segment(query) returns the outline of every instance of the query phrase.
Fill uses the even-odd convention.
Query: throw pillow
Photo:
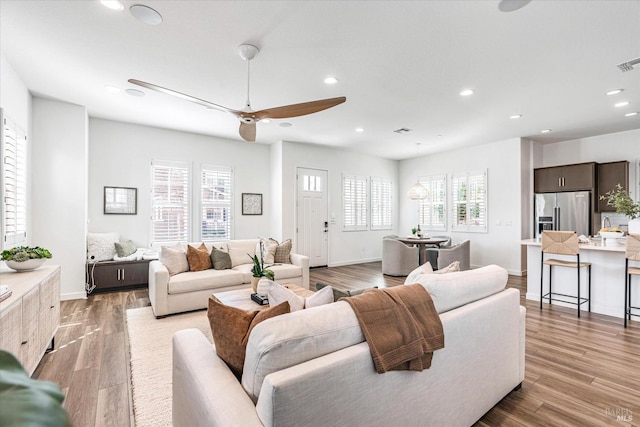
[[[422,274],[428,274],[433,273],[433,269],[430,263],[431,262],[426,262],[426,263],[413,270],[406,278],[404,284],[410,284],[417,283],[417,277]]]
[[[186,255],[180,244],[177,244],[172,247],[163,246],[161,247],[159,260],[165,265],[170,275],[173,275],[189,271],[189,266]]]
[[[261,246],[262,242],[262,257],[264,264],[274,264],[275,260],[275,256],[276,250],[278,246],[277,242],[276,242],[271,239],[267,240],[263,239],[256,245],[256,255],[260,256]]]
[[[228,306],[219,301],[215,296],[210,296],[207,315],[209,320],[216,351],[219,357],[226,363],[237,378],[241,379],[243,369],[247,343],[252,329],[259,323],[273,317],[290,312],[289,304],[285,302],[260,311],[247,311],[234,307]]]
[[[276,240],[272,238],[268,239],[273,242],[277,245],[274,258],[274,263],[291,263],[290,258],[290,253],[292,249],[292,242],[290,238],[280,243]]]
[[[210,254],[204,243],[203,243],[197,248],[190,245],[187,246],[187,258],[189,266],[189,271],[199,271],[206,270],[212,268],[212,264]]]
[[[446,267],[445,267],[434,272],[434,273],[439,274],[443,274],[447,273],[460,271],[459,266],[460,262],[458,261],[454,261]]]
[[[291,312],[314,307],[334,302],[333,290],[331,286],[327,286],[323,288],[309,297],[305,298],[296,294],[289,289],[273,281],[269,281],[268,296],[269,305],[277,305],[288,301],[291,311]]]
[[[137,251],[137,248],[135,244],[130,240],[126,242],[117,242],[114,244],[116,252],[119,257],[126,257],[133,254]]]
[[[91,232],[87,234],[87,259],[92,262],[111,260],[116,254],[115,243],[119,241],[119,233],[91,233]]]
[[[218,270],[231,269],[232,267],[231,259],[229,253],[221,249],[214,247],[211,253],[211,259],[214,269]]]

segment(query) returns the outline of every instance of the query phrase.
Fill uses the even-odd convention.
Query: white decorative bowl
[[[624,233],[622,232],[604,232],[602,231],[598,234],[600,234],[602,238],[609,239],[615,239],[620,238],[624,236]]]
[[[44,257],[39,259],[30,259],[26,261],[20,262],[9,260],[5,261],[8,267],[18,272],[24,272],[34,270],[40,267],[46,260]]]

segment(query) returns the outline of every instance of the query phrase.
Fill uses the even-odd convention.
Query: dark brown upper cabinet
[[[618,161],[616,162],[602,163],[597,165],[597,212],[615,212],[615,207],[607,205],[606,201],[600,200],[600,196],[615,189],[616,185],[619,184],[626,190],[628,190],[629,174],[629,161]]]
[[[544,168],[534,169],[534,193],[540,193],[578,191],[590,191],[595,188],[596,178],[596,162],[585,163]]]

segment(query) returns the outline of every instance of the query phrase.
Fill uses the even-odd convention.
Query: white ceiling
[[[148,90],[144,98],[108,93],[103,86],[109,83],[122,89],[139,88],[126,82],[130,78],[144,80],[235,109],[241,109],[246,99],[246,64],[236,53],[238,44],[253,43],[262,49],[252,66],[251,99],[254,110],[337,96],[347,96],[347,103],[309,116],[258,124],[257,143],[271,143],[282,140],[331,145],[393,159],[415,156],[417,142],[421,142],[420,155],[515,137],[551,142],[640,128],[640,115],[625,118],[624,113],[640,110],[640,68],[623,74],[615,65],[640,56],[640,1],[533,1],[522,9],[509,13],[499,12],[497,0],[469,1],[195,1],[140,0],[163,15],[162,25],[150,26],[137,21],[127,9],[138,1],[124,0],[125,9],[120,12],[107,9],[97,0],[70,1],[0,0],[1,51],[32,93],[86,106],[90,116],[232,138],[240,142],[237,119],[230,115]],[[327,75],[339,77],[339,83],[330,87],[322,82]],[[466,87],[476,90],[474,96],[462,97],[457,94]],[[625,88],[621,95],[605,96],[606,90]],[[629,101],[628,107],[613,108],[614,102]],[[413,131],[397,135],[393,130],[404,127]],[[292,128],[279,127],[282,121],[291,122]],[[523,114],[519,120],[508,119],[513,114]],[[549,134],[540,134],[541,129],[553,129]],[[356,134],[355,127],[366,129]]]

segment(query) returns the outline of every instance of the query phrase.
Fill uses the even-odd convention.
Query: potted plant
[[[254,293],[258,292],[257,291],[257,286],[260,279],[264,277],[270,280],[274,280],[274,271],[264,268],[264,262],[262,253],[263,251],[263,244],[264,243],[260,242],[260,258],[257,254],[253,256],[246,254],[253,260],[253,265],[251,270],[252,274],[252,288]]]
[[[608,206],[612,206],[615,207],[617,213],[625,215],[629,218],[628,229],[628,233],[640,233],[640,202],[635,202],[622,187],[618,182],[615,189],[606,193],[600,197],[600,200],[606,200]]]
[[[40,267],[46,260],[52,257],[52,255],[50,251],[44,248],[38,247],[18,246],[1,252],[0,260],[5,261],[8,267],[20,272],[23,271],[30,271]]]

